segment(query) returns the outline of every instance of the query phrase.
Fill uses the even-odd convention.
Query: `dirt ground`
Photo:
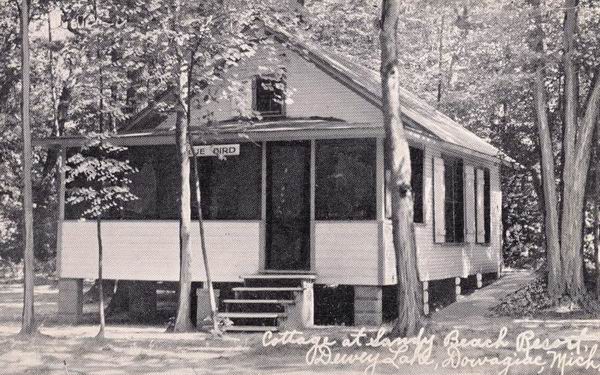
[[[600,354],[594,350],[600,342],[600,321],[567,321],[557,322],[525,321],[495,322],[491,317],[489,326],[471,330],[463,328],[453,334],[451,328],[429,324],[420,341],[375,348],[366,347],[367,340],[377,335],[376,328],[366,329],[359,345],[350,341],[342,342],[346,338],[353,339],[359,327],[321,327],[288,338],[290,342],[302,337],[313,342],[306,344],[274,342],[281,336],[265,337],[259,334],[233,334],[221,339],[202,333],[175,334],[166,332],[163,326],[108,325],[104,342],[93,339],[99,328],[95,325],[66,326],[57,324],[53,317],[56,313],[57,289],[51,284],[36,285],[36,315],[40,324],[40,334],[31,338],[19,337],[22,294],[22,284],[0,284],[0,374],[220,374],[439,374],[532,374],[583,374],[600,372]],[[514,364],[515,360],[529,357],[531,362],[536,356],[540,356],[545,365]],[[506,337],[497,338],[504,324],[507,329]],[[468,339],[452,349],[452,343],[459,342],[462,337]],[[327,346],[325,336],[337,343]],[[554,340],[568,337],[572,338],[571,342]],[[95,305],[88,305],[86,311],[93,312]],[[583,329],[587,329],[581,340],[577,340]],[[452,358],[461,362],[454,366]],[[427,352],[430,337],[431,353]],[[271,345],[264,347],[263,340]]]

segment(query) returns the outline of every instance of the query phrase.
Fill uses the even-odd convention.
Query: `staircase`
[[[229,318],[234,324],[226,329],[228,331],[253,332],[276,331],[287,328],[299,328],[312,324],[313,315],[313,283],[316,276],[308,274],[289,274],[261,274],[241,276],[244,281],[244,286],[233,288],[234,299],[224,299],[225,312],[218,313],[220,317]]]

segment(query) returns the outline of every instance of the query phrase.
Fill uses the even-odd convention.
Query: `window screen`
[[[315,198],[316,211],[315,216],[317,220],[374,220],[376,215],[376,195],[375,182],[376,160],[376,148],[375,139],[345,139],[343,140],[324,140],[316,142],[316,175]]]

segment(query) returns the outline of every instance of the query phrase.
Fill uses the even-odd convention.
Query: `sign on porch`
[[[240,144],[221,144],[219,145],[210,145],[194,146],[194,150],[199,157],[220,156],[235,156],[240,154]]]

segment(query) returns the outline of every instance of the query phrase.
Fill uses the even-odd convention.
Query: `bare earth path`
[[[486,317],[487,311],[503,293],[529,280],[523,275],[508,275],[497,282],[464,298],[457,304],[435,314],[422,337],[420,350],[410,342],[406,351],[399,350],[399,346],[372,348],[365,347],[366,339],[362,339],[362,346],[342,347],[342,341],[361,327],[322,327],[306,331],[301,337],[323,343],[325,335],[337,343],[331,346],[295,345],[291,344],[263,348],[261,335],[230,335],[223,339],[216,339],[203,333],[176,334],[164,332],[163,326],[108,325],[107,339],[100,344],[93,338],[97,331],[96,325],[65,326],[55,323],[57,291],[52,285],[44,284],[36,287],[36,315],[41,324],[39,337],[23,338],[18,336],[22,293],[20,284],[0,284],[0,374],[50,374],[54,375],[95,374],[221,374],[225,375],[246,374],[250,375],[275,374],[490,374],[506,375],[539,373],[544,374],[561,374],[561,368],[544,349],[531,349],[530,355],[542,355],[546,361],[543,368],[529,364],[512,366],[504,373],[502,364],[473,364],[470,360],[485,358],[489,360],[524,357],[524,350],[516,350],[516,337],[529,330],[535,338],[552,340],[581,334],[582,326],[589,326],[580,345],[582,358],[600,343],[599,322],[515,322],[510,320]],[[487,339],[495,343],[502,326],[508,327],[504,345],[482,348],[475,345],[459,349],[460,358],[468,361],[455,367],[449,360],[451,351],[443,340],[458,326],[457,338],[467,338],[472,345]],[[596,367],[564,366],[564,374],[600,373]],[[376,337],[377,327],[371,327],[364,333],[369,337]],[[425,340],[431,337],[431,353],[427,354]],[[596,352],[592,356],[600,369],[600,359]],[[369,359],[375,359],[376,366],[369,369]],[[429,359],[431,363],[418,365],[420,359]],[[91,312],[96,306],[90,305],[85,308]],[[569,355],[573,352],[559,347]],[[336,359],[344,363],[333,363]]]
[[[431,322],[437,326],[444,327],[453,327],[465,329],[485,329],[489,327],[491,315],[489,310],[500,302],[500,300],[507,295],[523,287],[535,280],[535,276],[533,271],[512,271],[502,274],[498,280],[487,286],[461,298],[456,302],[439,311],[432,314]],[[512,319],[493,317],[494,324],[510,324]]]

